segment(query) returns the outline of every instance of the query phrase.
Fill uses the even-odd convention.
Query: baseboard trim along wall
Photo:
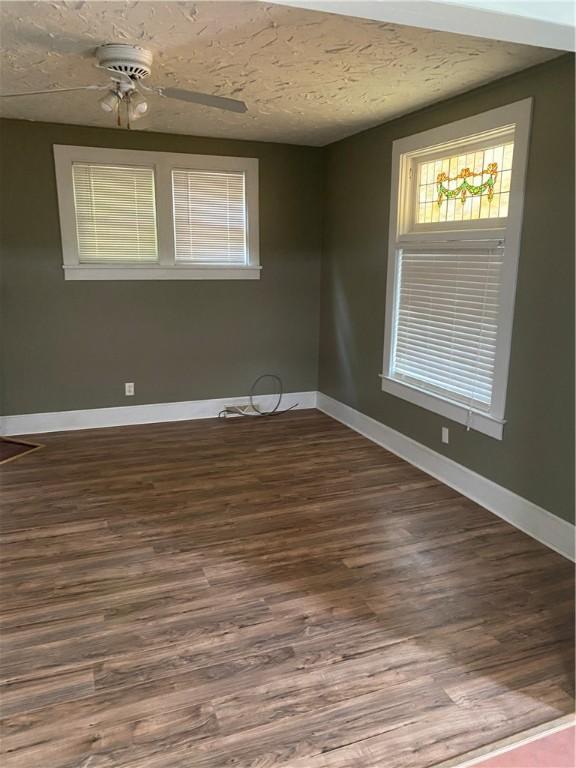
[[[573,525],[531,502],[486,478],[339,401],[319,392],[316,407],[320,410],[434,477],[495,514],[538,541],[571,560],[575,560],[575,529]]]
[[[429,474],[495,514],[538,541],[571,560],[575,559],[574,526],[524,498],[341,402],[318,391],[285,393],[281,408],[318,409]],[[238,397],[93,409],[5,416],[2,420],[0,435],[19,435],[187,420],[215,418],[225,406],[248,404],[248,397]],[[275,400],[273,396],[257,398],[262,408],[272,407]]]
[[[211,418],[215,418],[228,405],[246,405],[250,402],[248,396],[213,399],[137,405],[93,409],[3,416],[0,434],[8,435],[19,435],[142,424]],[[316,403],[316,391],[284,393],[280,408],[285,409],[293,406],[299,409],[315,408]],[[263,409],[272,408],[277,400],[276,395],[255,397],[255,402]]]

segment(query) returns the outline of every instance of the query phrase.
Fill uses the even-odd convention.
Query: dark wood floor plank
[[[9,683],[0,686],[0,696],[2,717],[4,718],[29,712],[56,704],[70,701],[90,696],[95,694],[94,674],[92,669],[88,668],[69,673],[59,671],[54,675]]]
[[[7,754],[5,764],[11,768],[37,768],[41,765],[51,768],[100,768],[131,764],[135,761],[152,762],[162,762],[167,752],[176,751],[186,754],[195,743],[218,734],[218,723],[210,705],[194,705],[128,722],[112,724],[105,728],[97,727],[83,734],[64,736],[45,743],[36,743],[24,748],[16,749]]]
[[[316,411],[300,411],[275,418],[162,424],[44,435],[44,449],[2,467],[0,528],[3,764],[10,768],[381,768],[423,768],[563,715],[573,709],[573,568],[567,561],[414,467]]]
[[[525,729],[556,719],[571,708],[572,700],[556,688],[551,696],[542,696],[543,690],[531,688],[522,690],[523,698],[519,700],[520,691],[494,698],[488,706],[452,707],[448,717],[446,710],[440,709],[414,716],[409,722],[392,724],[391,729],[364,740],[360,740],[324,753],[285,762],[282,768],[384,768],[419,768],[423,766],[436,766],[452,756],[466,754],[466,745],[473,743],[478,747],[499,739],[502,732],[510,735],[520,732],[511,725],[520,718]],[[534,706],[535,701],[539,701],[539,706]],[[248,768],[247,762],[242,768]]]

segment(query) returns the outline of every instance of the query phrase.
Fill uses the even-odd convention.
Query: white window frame
[[[525,180],[528,154],[532,104],[532,98],[524,100],[395,141],[392,150],[392,171],[384,345],[383,371],[380,375],[384,391],[497,439],[502,439],[503,433],[518,263],[521,239]],[[392,377],[392,356],[395,327],[399,257],[402,247],[440,244],[448,249],[468,247],[504,247],[504,262],[501,292],[502,299],[498,327],[492,404],[489,412],[482,412],[440,396],[431,394]],[[502,137],[513,130],[514,151],[508,214],[506,219],[489,219],[459,222],[443,222],[421,225],[414,224],[415,199],[417,180],[414,165],[421,158],[430,159],[436,151],[445,156],[453,147],[454,142],[485,134],[484,138],[479,137],[479,144],[502,143]]]
[[[261,268],[259,258],[259,222],[258,159],[252,158],[101,148],[81,146],[54,145],[54,155],[61,229],[64,273],[66,280],[94,280],[259,279]],[[159,262],[143,264],[80,263],[78,249],[72,174],[72,164],[76,162],[154,167],[155,181],[158,249]],[[243,265],[209,265],[177,263],[175,259],[171,169],[182,169],[243,172],[245,176],[247,244],[247,263]]]

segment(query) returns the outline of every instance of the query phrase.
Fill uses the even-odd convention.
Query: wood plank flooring
[[[2,467],[2,766],[12,768],[424,768],[569,713],[573,707],[573,571],[570,563],[438,482],[317,411],[300,411],[269,419],[188,422],[42,435],[43,450]]]

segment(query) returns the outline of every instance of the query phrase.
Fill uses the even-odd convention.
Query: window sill
[[[207,266],[189,265],[167,266],[157,264],[143,265],[101,265],[84,264],[64,266],[65,280],[188,280],[259,280],[261,267],[252,265],[242,266]]]
[[[503,434],[504,421],[488,414],[475,411],[469,412],[469,409],[462,405],[424,392],[406,384],[397,381],[381,373],[382,390],[388,393],[445,417],[455,422],[466,425],[473,429],[501,441]]]

